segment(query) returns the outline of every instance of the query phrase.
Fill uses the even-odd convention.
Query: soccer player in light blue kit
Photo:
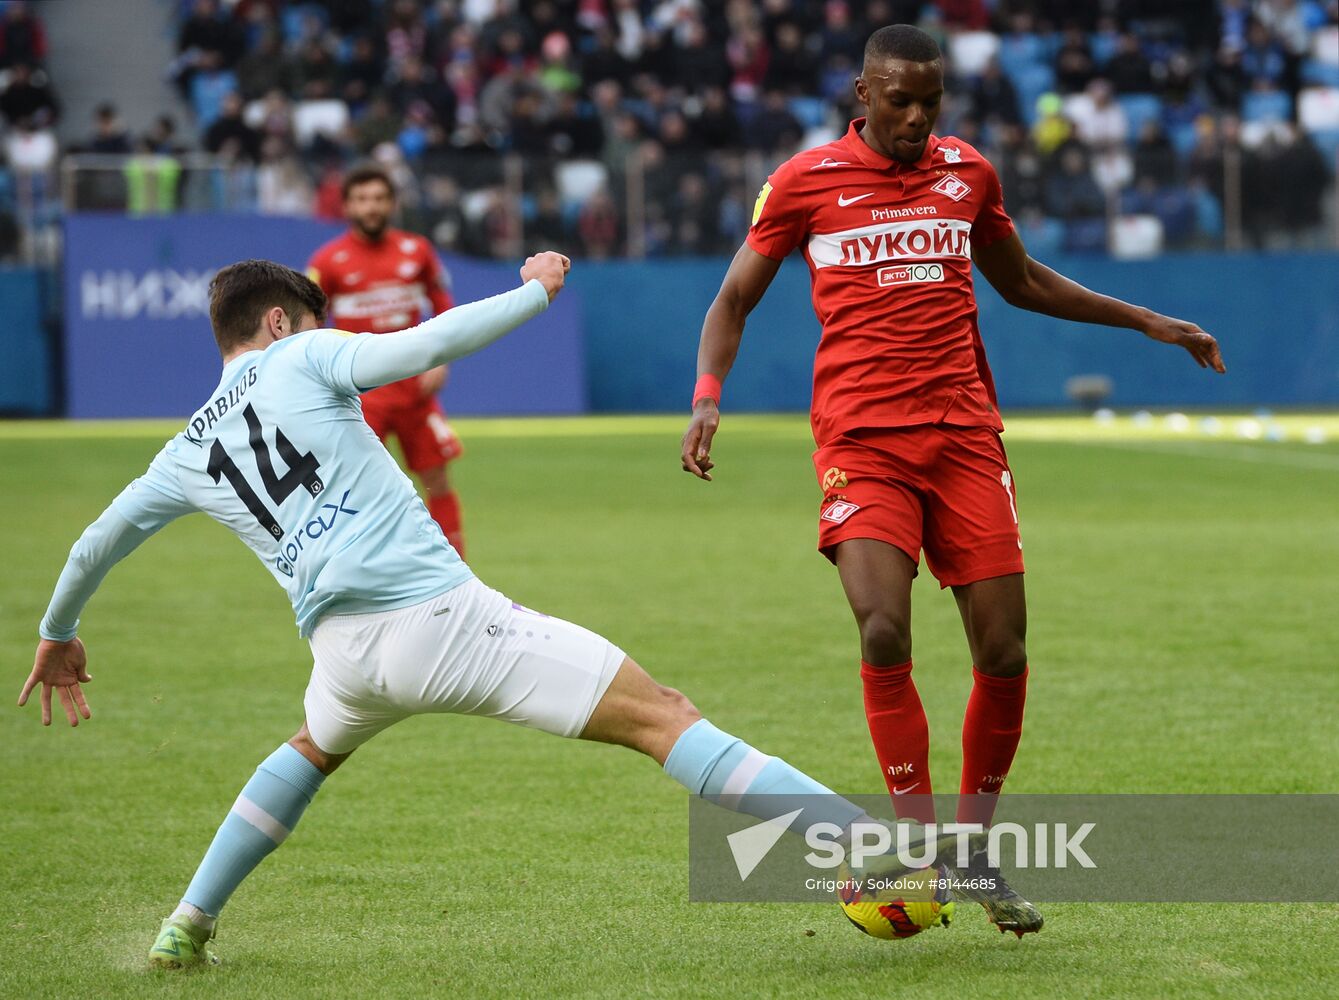
[[[480,582],[449,545],[410,483],[361,417],[359,393],[436,367],[484,346],[544,310],[563,285],[570,261],[549,251],[530,258],[520,270],[523,285],[504,294],[456,308],[401,333],[374,335],[320,329],[327,300],[305,276],[269,261],[246,261],[221,269],[211,285],[210,317],[225,365],[218,387],[181,430],[75,543],[43,620],[35,664],[18,700],[21,707],[39,684],[43,725],[50,725],[54,689],[72,726],[91,716],[80,685],[91,680],[77,630],[79,614],[110,568],[172,519],[201,510],[239,535],[287,592],[314,658],[302,729],[260,764],[225,818],[175,912],[164,921],[148,957],[154,965],[173,967],[216,962],[207,945],[221,909],[241,881],[288,836],[327,776],[373,735],[413,713],[444,712],[490,716],[561,735],[624,745],[651,756],[693,793],[766,820],[791,812],[795,796],[813,796],[791,827],[831,821],[844,830],[869,816],[796,769],[711,726],[683,694],[659,685],[611,642],[578,626],[525,609]]]

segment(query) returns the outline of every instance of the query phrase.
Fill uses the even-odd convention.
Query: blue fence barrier
[[[1151,343],[1133,332],[1081,326],[1012,309],[982,281],[978,287],[983,334],[1005,408],[1069,407],[1063,385],[1072,375],[1101,374],[1113,380],[1112,406],[1209,407],[1339,405],[1339,254],[1311,254],[1171,255],[1133,263],[1076,255],[1047,262],[1090,287],[1198,322],[1220,338],[1230,370],[1225,378],[1199,371],[1183,352]],[[65,300],[67,410],[74,417],[182,415],[213,387],[218,362],[207,324],[206,282],[215,267],[246,256],[266,256],[300,267],[313,247],[341,230],[336,224],[223,215],[140,220],[76,215],[67,221]],[[701,322],[728,264],[724,258],[650,261],[576,262],[568,291],[542,319],[457,365],[444,397],[451,412],[464,414],[680,411],[687,407]],[[788,261],[750,319],[736,367],[726,385],[726,406],[735,411],[802,410],[808,407],[813,355],[818,339],[805,266],[798,259]],[[515,283],[515,266],[447,257],[459,300],[465,301],[503,290]],[[34,391],[44,356],[26,334],[0,379],[2,393]],[[0,283],[0,296],[22,316],[33,294]],[[25,324],[9,322],[7,336]]]
[[[1133,332],[1078,325],[1018,310],[1005,304],[984,281],[977,282],[981,328],[1004,408],[1048,408],[1074,405],[1064,395],[1064,382],[1073,375],[1104,374],[1113,380],[1112,406],[1215,407],[1339,404],[1339,254],[1172,255],[1138,263],[1077,256],[1047,260],[1055,268],[1090,287],[1200,324],[1221,340],[1230,375],[1221,378],[1199,370],[1184,352],[1155,344]],[[582,263],[571,280],[584,294],[591,397],[596,410],[683,410],[691,393],[700,325],[728,264],[723,259],[649,263],[624,262]],[[800,260],[788,260],[748,322],[738,361],[725,386],[726,406],[737,411],[806,409],[809,403],[812,362],[820,331],[810,302],[807,270]]]
[[[0,268],[0,408],[0,413],[23,415],[44,414],[52,411],[52,368],[54,361],[44,321],[43,282],[41,273],[31,268]]]
[[[135,219],[111,216],[75,215],[65,225],[65,373],[69,417],[181,416],[192,412],[216,385],[220,362],[208,322],[208,283],[216,269],[235,260],[262,256],[301,269],[315,247],[342,231],[342,227],[317,221],[214,215]],[[453,414],[547,414],[584,412],[588,407],[580,299],[575,295],[559,299],[549,311],[519,332],[454,365],[446,399]],[[515,285],[515,269],[449,256],[446,261],[460,296],[471,300]]]

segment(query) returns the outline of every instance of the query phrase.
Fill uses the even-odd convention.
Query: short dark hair
[[[864,51],[864,60],[868,62],[875,59],[897,59],[920,63],[932,62],[941,59],[941,50],[933,37],[915,26],[907,24],[895,24],[878,29],[869,36]]]
[[[379,182],[385,185],[391,197],[395,198],[397,194],[395,185],[388,171],[378,163],[363,163],[352,168],[345,174],[341,187],[341,195],[343,200],[347,200],[352,189],[357,186],[371,182]]]
[[[319,325],[324,322],[327,298],[321,288],[303,274],[269,260],[250,259],[229,265],[219,270],[210,284],[210,320],[220,351],[225,354],[234,347],[251,339],[265,312],[276,306],[281,307],[294,325],[306,313],[311,312]]]

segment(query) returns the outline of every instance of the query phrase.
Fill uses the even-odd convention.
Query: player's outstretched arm
[[[555,252],[545,251],[528,258],[520,270],[521,286],[504,293],[456,307],[408,330],[365,338],[352,360],[352,377],[357,386],[364,390],[414,376],[481,349],[545,310],[563,287],[570,265],[569,258]]]
[[[717,294],[705,317],[700,340],[698,358],[698,382],[694,392],[692,418],[682,441],[681,462],[683,470],[709,482],[714,464],[710,458],[711,445],[719,423],[720,386],[735,361],[747,317],[766,291],[780,266],[780,261],[764,256],[744,244],[733,258]]]
[[[79,685],[92,679],[87,673],[85,648],[76,635],[80,612],[111,568],[155,532],[137,527],[113,507],[109,507],[81,536],[72,548],[39,629],[41,640],[37,649],[33,668],[20,693],[18,706],[25,705],[32,690],[41,684],[42,725],[51,724],[51,696],[53,688],[57,691],[71,727],[78,725],[78,716],[88,719],[92,715]]]
[[[86,669],[86,654],[82,643],[77,637],[65,642],[42,639],[37,649],[33,668],[21,691],[18,701],[20,707],[25,705],[32,690],[40,684],[42,688],[40,695],[42,725],[49,726],[52,720],[52,708],[51,697],[53,689],[57,691],[70,726],[77,726],[79,718],[91,719],[91,712],[79,684],[93,680]]]
[[[1016,233],[987,246],[973,251],[973,259],[980,271],[1007,302],[1018,307],[1072,321],[1135,329],[1154,340],[1183,347],[1200,366],[1222,373],[1226,371],[1216,339],[1193,323],[1167,316],[1090,290],[1031,258]]]

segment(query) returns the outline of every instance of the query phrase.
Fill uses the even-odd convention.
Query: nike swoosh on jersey
[[[865,199],[873,196],[874,192],[868,192],[848,199],[842,194],[839,195],[838,200],[839,207],[845,207]]]
[[[892,791],[894,795],[901,795],[906,794],[918,787],[921,782],[917,782],[910,786],[900,789],[895,787]]]

